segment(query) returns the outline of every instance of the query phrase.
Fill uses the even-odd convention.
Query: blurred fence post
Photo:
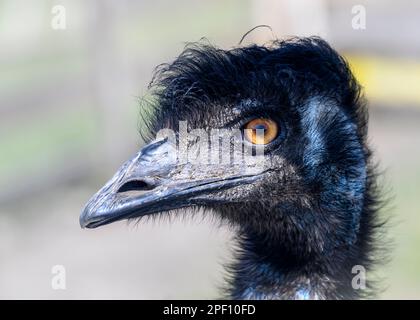
[[[121,6],[124,7],[125,3],[107,0],[90,1],[90,23],[87,37],[90,60],[90,77],[93,101],[98,115],[101,141],[97,141],[100,146],[100,154],[94,154],[94,163],[98,168],[98,173],[115,169],[120,163],[124,153],[128,148],[124,138],[125,119],[126,113],[124,108],[125,100],[120,97],[126,97],[124,90],[127,81],[122,62],[119,56],[118,43],[116,39]]]

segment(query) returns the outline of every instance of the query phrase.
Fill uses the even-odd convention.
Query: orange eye
[[[267,144],[273,141],[278,135],[279,128],[276,122],[270,119],[262,118],[257,118],[247,123],[244,127],[244,135],[247,140],[252,143],[260,145],[263,144]]]

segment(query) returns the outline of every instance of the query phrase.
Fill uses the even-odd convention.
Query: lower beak
[[[188,171],[186,165],[178,165],[175,148],[164,139],[145,146],[134,158],[126,162],[117,172],[112,179],[89,200],[80,216],[80,224],[82,228],[94,228],[120,220],[133,218],[174,209],[199,205],[204,205],[220,201],[211,196],[213,192],[253,182],[258,179],[258,175],[247,175],[231,174],[217,177],[205,178],[195,178],[193,165]]]

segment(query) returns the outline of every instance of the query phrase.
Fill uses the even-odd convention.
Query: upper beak
[[[179,164],[177,159],[176,148],[165,139],[147,145],[132,159],[123,164],[110,181],[89,200],[80,216],[80,225],[84,228],[93,228],[120,220],[143,216],[149,214],[188,206],[211,203],[217,200],[211,196],[212,192],[234,187],[242,184],[253,183],[260,175],[248,175],[237,172],[229,172],[229,170],[219,170],[220,173],[212,174],[208,172],[199,173],[196,167],[188,163]]]

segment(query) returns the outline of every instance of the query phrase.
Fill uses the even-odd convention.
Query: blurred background
[[[207,0],[147,1],[75,0],[47,1],[0,0],[0,298],[104,299],[113,298],[217,298],[223,274],[221,265],[229,260],[230,231],[200,220],[148,223],[137,226],[116,223],[97,230],[81,230],[78,223],[79,213],[84,204],[125,159],[136,152],[142,143],[139,135],[138,98],[145,94],[155,65],[173,60],[187,43],[204,37],[223,48],[236,46],[244,33],[260,23],[270,25],[273,30],[257,29],[245,39],[244,44],[265,42],[276,37],[319,35],[325,38],[348,59],[370,102],[370,140],[384,174],[380,181],[393,199],[383,215],[393,217],[390,232],[395,244],[388,249],[393,259],[388,265],[379,266],[378,271],[384,278],[385,290],[379,298],[420,298],[420,44],[420,1],[360,0]],[[66,290],[54,290],[51,285],[53,265],[64,265],[66,272]],[[65,21],[56,18],[65,9]]]

